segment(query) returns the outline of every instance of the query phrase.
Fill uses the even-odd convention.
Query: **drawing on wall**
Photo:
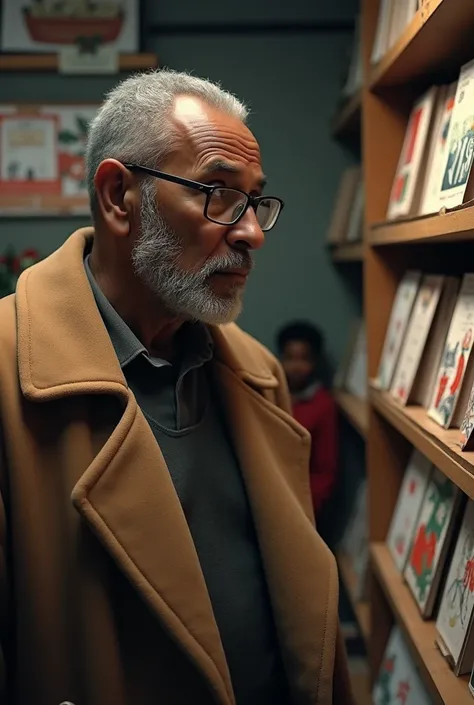
[[[84,105],[57,105],[20,107],[0,105],[0,215],[10,214],[25,215],[65,213],[88,214],[89,206],[85,172],[85,154],[88,126],[96,111],[98,106]]]
[[[95,52],[100,46],[106,45],[120,52],[134,52],[138,50],[138,0],[41,0],[2,0],[2,27],[1,44],[3,50],[30,52],[50,52],[57,51],[68,45],[79,45],[83,51]]]

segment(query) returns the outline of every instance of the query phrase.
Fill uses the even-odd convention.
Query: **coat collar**
[[[83,228],[74,233],[59,250],[43,261],[25,271],[18,281],[16,295],[18,338],[18,358],[21,389],[26,398],[40,401],[71,394],[107,392],[126,394],[126,383],[108,334],[101,319],[83,264],[85,249],[94,232],[92,228]],[[224,327],[210,327],[216,346],[216,357],[255,387],[274,388],[279,384],[271,371],[252,355],[250,342],[232,324]]]

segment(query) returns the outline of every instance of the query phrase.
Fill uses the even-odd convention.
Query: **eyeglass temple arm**
[[[156,170],[140,165],[124,163],[124,166],[131,171],[141,171],[157,178],[180,185],[184,185],[206,193],[211,193],[212,187],[195,181]]]

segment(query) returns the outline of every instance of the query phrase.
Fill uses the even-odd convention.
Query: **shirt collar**
[[[151,356],[143,345],[130,328],[120,316],[108,300],[100,288],[91,270],[88,253],[84,261],[84,266],[97,306],[109,335],[120,365],[122,369],[138,357],[142,356],[155,368],[170,366],[170,362],[158,357]],[[212,337],[207,327],[200,323],[188,323],[183,333],[186,337],[185,352],[182,363],[182,374],[191,368],[197,367],[211,359],[213,355],[213,342]]]

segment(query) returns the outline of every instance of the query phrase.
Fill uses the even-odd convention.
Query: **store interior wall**
[[[351,156],[329,138],[331,117],[334,112],[350,52],[351,33],[348,29],[314,30],[314,24],[349,21],[354,18],[357,0],[341,0],[337,3],[315,0],[272,1],[242,0],[238,3],[186,0],[179,2],[145,0],[143,49],[157,52],[161,65],[217,80],[248,103],[251,109],[250,125],[261,144],[264,168],[269,180],[268,191],[283,198],[286,203],[279,225],[268,235],[265,247],[256,257],[257,266],[249,284],[241,325],[265,344],[273,348],[275,329],[289,318],[302,317],[315,321],[325,331],[330,359],[337,361],[343,351],[351,318],[359,312],[360,300],[347,285],[351,278],[341,276],[331,262],[324,241],[338,180]],[[1,102],[49,101],[70,102],[98,102],[117,80],[115,76],[66,77],[55,74],[14,73],[0,75]],[[0,220],[0,253],[11,243],[17,249],[32,246],[47,254],[60,245],[73,230],[88,223],[88,218],[9,218]],[[288,26],[284,32],[274,26],[282,23]],[[301,31],[305,22],[311,25],[306,31]],[[204,27],[202,32],[196,30],[196,25]]]

